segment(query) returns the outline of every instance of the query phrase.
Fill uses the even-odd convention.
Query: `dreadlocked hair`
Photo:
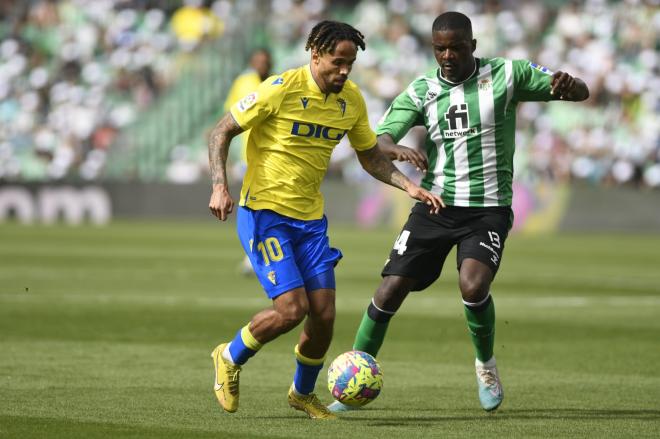
[[[311,31],[304,50],[315,49],[319,54],[332,53],[335,49],[338,42],[346,40],[351,41],[358,47],[365,51],[364,35],[349,24],[340,22],[325,20],[315,25]]]

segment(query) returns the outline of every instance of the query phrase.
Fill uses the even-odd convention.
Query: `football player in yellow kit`
[[[376,135],[369,125],[365,102],[358,87],[347,78],[360,48],[365,49],[363,35],[349,24],[323,20],[312,29],[305,48],[312,50],[309,64],[266,79],[256,90],[243,98],[217,123],[209,138],[209,156],[213,187],[209,208],[218,219],[224,221],[234,209],[234,200],[229,192],[225,168],[229,144],[232,138],[244,130],[251,129],[247,147],[247,170],[241,190],[237,215],[238,235],[258,278],[273,306],[256,314],[248,324],[239,330],[233,339],[216,347],[212,354],[216,377],[214,387],[217,398],[225,411],[236,412],[239,400],[239,373],[242,366],[266,343],[304,323],[295,351],[297,366],[288,396],[289,405],[315,419],[332,419],[336,417],[318,400],[313,390],[331,341],[335,314],[335,286],[334,267],[342,256],[340,250],[330,247],[320,185],[326,173],[333,148],[346,134],[363,168],[375,178],[405,191],[413,198],[429,205],[432,212],[438,212],[442,206],[442,199],[416,185],[400,172],[378,146]]]

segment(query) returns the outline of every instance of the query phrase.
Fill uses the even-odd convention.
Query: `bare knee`
[[[335,296],[334,292],[315,291],[310,299],[310,307],[309,312],[310,324],[319,330],[331,333],[334,323],[336,315],[335,300]]]
[[[486,298],[490,289],[490,283],[492,279],[490,272],[483,272],[475,271],[465,272],[461,271],[458,282],[458,285],[461,290],[461,295],[463,296],[463,300],[470,303],[477,303]]]
[[[334,323],[336,314],[334,306],[329,306],[314,313],[313,318],[317,323],[322,325],[326,327],[332,327],[333,323]]]
[[[304,295],[297,294],[287,295],[274,301],[274,309],[278,316],[278,325],[280,328],[281,332],[287,332],[300,324],[305,318],[309,312],[309,304]]]
[[[296,304],[284,310],[280,310],[279,312],[281,324],[285,331],[291,330],[300,324],[305,318],[308,312],[308,308],[304,305]]]
[[[396,312],[404,301],[412,287],[416,281],[411,278],[407,278],[399,276],[385,276],[376,291],[374,297],[374,304],[380,309],[391,312]]]
[[[463,300],[470,303],[475,303],[479,302],[484,299],[487,295],[489,291],[489,283],[483,281],[478,279],[470,278],[467,279],[461,278],[459,284]]]
[[[459,287],[461,291],[462,297],[465,302],[474,303],[478,303],[487,297],[493,277],[493,275],[489,267],[482,263],[473,259],[467,259],[462,265],[459,274]]]

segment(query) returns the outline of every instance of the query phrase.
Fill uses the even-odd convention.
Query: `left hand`
[[[393,149],[391,153],[397,161],[408,162],[415,166],[417,170],[422,172],[426,172],[428,168],[428,163],[426,155],[414,149],[403,146],[396,144]]]
[[[430,212],[435,214],[439,213],[440,209],[446,207],[441,197],[437,196],[426,190],[416,185],[413,185],[407,188],[407,192],[410,197],[418,200],[432,207]]]
[[[551,89],[550,93],[554,96],[559,96],[559,99],[563,99],[572,98],[572,94],[574,91],[576,85],[576,81],[574,77],[567,73],[561,71],[557,71],[552,75],[551,84]]]

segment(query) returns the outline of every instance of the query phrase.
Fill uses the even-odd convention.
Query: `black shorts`
[[[419,203],[412,208],[408,219],[396,241],[381,275],[397,275],[416,279],[417,283],[411,290],[418,291],[427,288],[439,277],[446,258],[453,246],[457,244],[457,269],[465,258],[473,258],[487,264],[495,276],[501,262],[505,241],[513,222],[513,213],[510,207],[462,207],[448,206],[442,209],[439,214],[431,214],[429,206]]]

